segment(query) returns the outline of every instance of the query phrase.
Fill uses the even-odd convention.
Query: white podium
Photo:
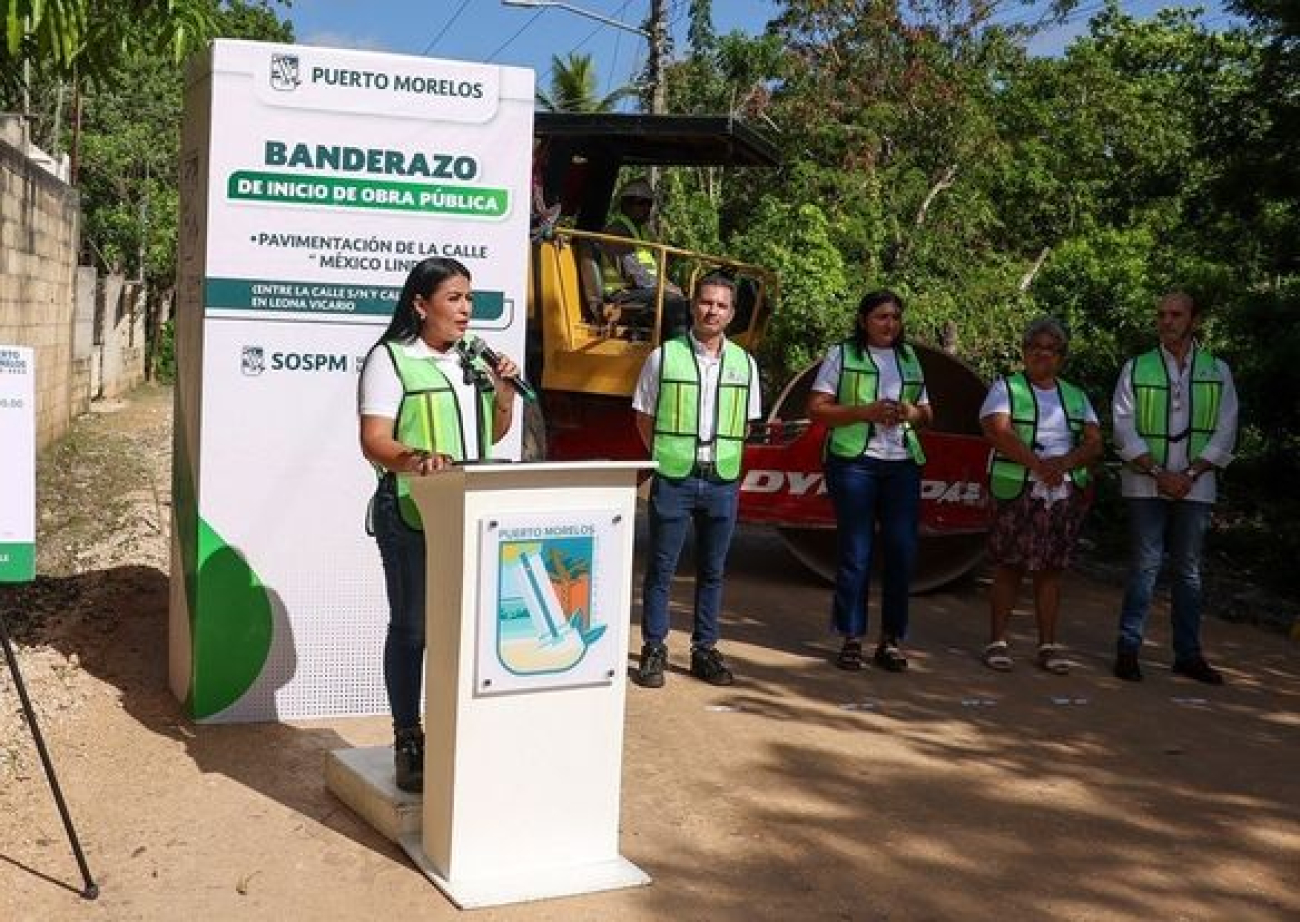
[[[410,834],[401,841],[418,865],[458,907],[469,908],[649,884],[650,878],[618,854],[620,792],[637,474],[648,465],[636,462],[472,464],[413,482],[412,492],[426,524],[427,564],[426,744],[423,819],[420,841]]]

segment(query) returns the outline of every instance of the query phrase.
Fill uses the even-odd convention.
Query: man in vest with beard
[[[1162,297],[1157,310],[1158,347],[1125,363],[1114,393],[1113,420],[1118,453],[1126,463],[1120,474],[1130,522],[1131,562],[1120,618],[1115,675],[1127,681],[1141,681],[1140,653],[1146,621],[1164,552],[1168,552],[1171,572],[1173,672],[1210,685],[1221,685],[1224,677],[1206,661],[1199,642],[1202,600],[1200,569],[1202,548],[1217,490],[1217,470],[1232,461],[1237,428],[1238,401],[1229,366],[1203,349],[1193,337],[1202,315],[1192,298],[1180,291]]]
[[[649,498],[649,548],[643,589],[642,650],[635,680],[646,688],[663,686],[670,621],[667,602],[688,527],[694,523],[696,580],[690,672],[712,685],[732,685],[733,676],[717,648],[724,567],[736,521],[742,456],[749,423],[762,415],[757,367],[751,355],[724,335],[734,313],[734,282],[718,274],[699,279],[691,302],[692,326],[687,334],[667,341],[650,354],[641,372],[633,400],[638,433],[658,465]]]
[[[660,267],[657,253],[651,247],[603,242],[602,246],[602,281],[605,299],[627,307],[653,310],[660,280]],[[650,222],[654,207],[654,194],[647,180],[639,178],[630,181],[621,188],[618,198],[618,209],[602,232],[606,235],[626,238],[633,241],[652,241]],[[679,287],[665,278],[664,283],[664,315],[662,327],[665,339],[684,333],[690,324],[690,306]]]

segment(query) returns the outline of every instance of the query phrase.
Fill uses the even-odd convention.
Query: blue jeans
[[[824,469],[836,516],[838,535],[838,563],[832,613],[834,630],[846,637],[858,638],[865,634],[872,562],[879,549],[883,565],[881,612],[884,637],[901,641],[907,634],[910,584],[917,555],[920,502],[920,467],[911,460],[888,461],[865,457],[848,460],[828,456]]]
[[[1212,506],[1208,503],[1147,498],[1127,499],[1131,548],[1130,569],[1120,615],[1118,650],[1137,654],[1142,644],[1145,626],[1164,553],[1168,552],[1171,572],[1172,636],[1175,662],[1193,661],[1201,656],[1199,636],[1202,602],[1200,566],[1204,537],[1209,524]]]
[[[663,644],[670,627],[668,604],[670,590],[689,525],[694,524],[696,579],[692,644],[696,647],[713,647],[719,639],[719,618],[725,562],[734,530],[738,507],[739,482],[719,483],[695,477],[675,481],[655,476],[649,502],[649,551],[643,587],[642,636],[646,644]]]
[[[390,478],[386,478],[375,495],[373,507],[373,526],[383,565],[390,615],[383,655],[384,678],[395,730],[417,728],[420,724],[420,699],[424,662],[425,640],[426,559],[424,533],[410,528],[401,519]]]

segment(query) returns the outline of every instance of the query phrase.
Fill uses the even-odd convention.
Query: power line
[[[431,51],[445,35],[466,8],[470,0],[462,0],[459,6],[437,34],[425,47],[420,56],[428,55]]]
[[[1106,3],[1102,0],[1099,2],[1084,2],[1064,16],[1054,21],[1050,5],[1041,11],[1031,8],[1022,17],[999,20],[996,24],[1004,28],[1027,26],[1036,30],[1050,22],[1057,28],[1073,24],[1082,19],[1086,19],[1105,8]]]
[[[575,53],[589,42],[593,38],[603,30],[613,28],[610,24],[602,23],[593,28],[583,39],[570,49],[570,53]],[[630,4],[632,0],[625,0],[611,15],[612,18],[621,19],[622,15]]]
[[[545,10],[545,8],[539,8],[523,25],[523,26],[492,53],[487,57],[486,61],[490,63],[516,40],[538,19]]]
[[[607,91],[614,86],[614,74],[617,69],[621,50],[621,31],[629,27],[620,28],[608,23],[602,22],[595,27],[569,49],[569,55],[572,56],[585,46],[603,30],[613,29],[615,41],[605,85]],[[539,10],[524,26],[521,30],[512,37],[488,59],[489,61],[517,38],[543,10]],[[609,16],[620,21],[633,0],[624,0]]]
[[[1089,19],[1094,15],[1103,11],[1106,6],[1105,0],[1086,0],[1054,24],[1060,26],[1071,25],[1083,20]],[[1051,20],[1050,6],[1039,12],[1031,8],[1023,17],[1000,20],[996,24],[1006,27],[1031,25],[1036,28]],[[1119,11],[1122,15],[1133,17],[1142,15],[1129,9],[1133,4],[1133,0],[1120,3]],[[1226,14],[1220,13],[1204,21],[1222,20]],[[1174,6],[1173,9],[1192,9],[1191,5],[1185,6]]]
[[[1105,0],[1084,0],[1081,4],[1065,16],[1051,23],[1055,29],[1077,24],[1082,21],[1090,21],[1093,16],[1103,11],[1107,5]],[[1028,26],[1035,31],[1051,20],[1050,7],[1037,15],[1032,9],[1023,18],[1011,18],[995,23],[1004,28]],[[1227,13],[1221,10],[1213,15],[1205,16],[1206,9],[1201,8],[1200,24],[1210,28],[1231,18]],[[1130,10],[1134,0],[1122,1],[1118,10],[1123,16],[1136,17],[1142,14]],[[1168,9],[1192,10],[1193,6],[1173,6]]]
[[[606,81],[606,87],[612,86],[614,78],[614,71],[617,65],[619,55],[621,47],[621,32],[615,31],[615,40],[614,51],[611,57],[609,68]]]
[[[570,49],[570,54],[576,53],[583,47],[603,29],[607,26],[599,25],[592,30],[588,35]]]

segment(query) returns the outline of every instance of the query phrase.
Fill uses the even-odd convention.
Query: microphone
[[[501,360],[500,356],[492,350],[483,339],[468,333],[457,345],[459,350],[463,343],[465,357],[470,358],[480,357],[495,369]],[[517,390],[522,398],[528,402],[536,402],[537,394],[534,388],[520,375],[513,375],[504,378]]]

